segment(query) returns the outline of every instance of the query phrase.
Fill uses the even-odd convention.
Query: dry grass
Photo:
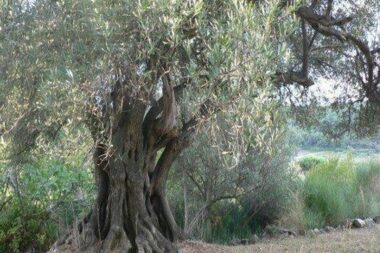
[[[254,245],[242,246],[225,246],[209,244],[193,241],[186,242],[180,245],[183,253],[252,253],[256,252],[273,253],[283,252],[308,253],[326,252],[333,253],[360,253],[365,252],[380,253],[380,224],[377,227],[369,229],[356,229],[333,232],[328,234],[324,234],[313,237],[303,237],[280,239],[276,239],[263,241]]]

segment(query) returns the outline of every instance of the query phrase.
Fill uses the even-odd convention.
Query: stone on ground
[[[352,225],[354,228],[362,228],[366,226],[366,222],[363,220],[358,218],[353,220]]]

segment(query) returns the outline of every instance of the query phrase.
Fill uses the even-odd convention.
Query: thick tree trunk
[[[97,145],[94,155],[96,170],[95,176],[98,188],[98,194],[95,206],[92,211],[78,227],[77,231],[73,231],[63,240],[59,242],[53,247],[52,252],[71,252],[75,251],[86,252],[145,252],[166,253],[177,252],[172,243],[182,236],[170,210],[165,194],[165,184],[169,168],[176,155],[175,141],[168,144],[157,163],[152,165],[155,169],[146,170],[147,161],[152,159],[146,154],[139,154],[136,149],[129,150],[123,153],[106,154],[111,151],[104,145]]]
[[[144,253],[171,253],[177,251],[172,242],[182,237],[171,211],[165,193],[165,186],[170,167],[180,151],[184,148],[188,136],[186,131],[181,135],[173,134],[175,129],[173,125],[168,123],[168,115],[164,114],[163,119],[156,120],[156,111],[144,117],[145,105],[136,103],[131,110],[122,110],[129,113],[122,114],[115,120],[116,124],[111,128],[112,132],[102,144],[99,140],[96,144],[94,155],[95,175],[98,191],[96,202],[92,211],[84,221],[65,238],[54,245],[51,252],[113,252]],[[157,161],[156,157],[159,150],[164,150]]]
[[[177,112],[175,97],[175,90],[170,82],[170,78],[164,74],[162,78],[163,84],[163,97],[149,106],[143,99],[130,97],[129,94],[133,94],[124,83],[117,82],[111,95],[113,103],[112,111],[106,111],[99,114],[90,115],[88,124],[96,144],[94,153],[95,175],[98,192],[96,202],[92,211],[77,227],[62,240],[56,242],[50,252],[117,252],[140,253],[172,253],[177,252],[173,242],[182,238],[182,233],[176,223],[169,206],[165,193],[165,187],[169,171],[174,161],[178,155],[189,143],[197,122],[196,118],[192,118],[178,130],[176,122]],[[204,116],[210,111],[206,105],[200,108],[200,116]]]

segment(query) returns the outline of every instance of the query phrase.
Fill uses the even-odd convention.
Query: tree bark
[[[137,149],[127,150],[123,153],[114,152],[111,156],[105,152],[109,152],[105,145],[99,143],[94,152],[95,169],[95,175],[98,188],[98,194],[94,208],[87,218],[63,240],[59,242],[53,247],[52,252],[126,252],[137,253],[143,252],[166,253],[177,252],[172,243],[181,237],[181,232],[175,222],[165,195],[165,184],[168,171],[176,155],[175,141],[169,144],[166,148],[152,171],[144,170],[144,161],[150,155],[138,153]]]
[[[133,80],[117,81],[110,95],[111,102],[104,105],[102,109],[90,110],[87,124],[95,142],[94,160],[95,170],[95,177],[98,190],[96,202],[90,214],[63,239],[55,243],[50,252],[117,252],[140,253],[173,253],[178,251],[172,242],[183,238],[183,233],[176,223],[169,206],[166,196],[165,189],[169,171],[174,161],[183,149],[189,145],[200,119],[205,119],[219,110],[208,99],[200,106],[198,115],[183,123],[180,129],[177,125],[177,107],[176,102],[186,82],[176,86],[172,85],[167,66],[163,63],[157,65],[162,67],[159,74],[163,83],[162,96],[159,100],[148,103],[145,98],[152,96],[144,90],[133,90]]]
[[[168,253],[177,252],[173,242],[182,238],[182,233],[176,223],[169,206],[165,192],[167,177],[172,164],[180,152],[188,145],[190,135],[193,131],[194,120],[184,125],[180,132],[176,127],[176,107],[174,90],[169,81],[165,79],[162,99],[152,106],[148,105],[140,100],[130,98],[115,86],[114,108],[107,120],[95,116],[89,123],[95,142],[95,149],[93,157],[95,168],[95,176],[98,192],[96,202],[90,214],[63,239],[55,243],[50,252],[117,252],[140,253]],[[159,157],[159,150],[163,150]]]

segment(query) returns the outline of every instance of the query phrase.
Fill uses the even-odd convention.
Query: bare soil
[[[271,239],[263,240],[256,244],[243,246],[229,246],[209,244],[198,241],[188,241],[180,244],[181,253],[253,253],[257,252],[274,253],[284,252],[311,253],[317,253],[321,252],[326,253],[360,253],[365,252],[380,253],[380,225],[373,228],[355,229],[348,229],[310,237],[311,236],[301,236],[293,238]]]

